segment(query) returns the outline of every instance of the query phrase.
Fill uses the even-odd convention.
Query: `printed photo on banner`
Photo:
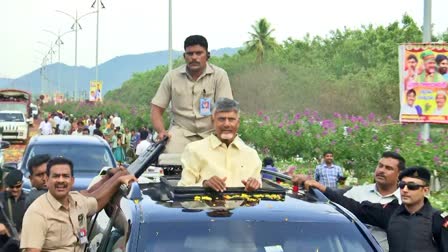
[[[400,45],[399,50],[400,80],[400,122],[448,123],[447,85],[448,81],[448,44],[444,43],[415,43]]]
[[[102,101],[102,81],[90,81],[89,96],[89,101],[97,102],[98,101]]]

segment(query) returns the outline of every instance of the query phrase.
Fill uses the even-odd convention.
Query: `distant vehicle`
[[[31,114],[33,118],[33,119],[37,119],[39,111],[38,110],[38,106],[32,103],[30,104],[31,110]]]
[[[29,135],[29,127],[24,115],[21,111],[13,110],[0,110],[0,131],[2,134],[2,139],[9,140],[19,140],[25,143],[27,142]]]
[[[47,136],[39,135],[31,138],[22,158],[18,165],[18,169],[22,171],[24,175],[24,189],[26,190],[32,188],[28,179],[29,175],[29,172],[27,168],[27,164],[30,158],[38,154],[47,154],[52,157],[59,156],[65,157],[74,162],[74,173],[75,179],[74,190],[82,190],[86,189],[93,178],[100,172],[103,167],[116,167],[117,164],[109,144],[102,138],[94,136],[51,135]]]
[[[0,89],[0,110],[10,110],[21,111],[25,116],[28,124],[32,125],[33,121],[31,107],[31,100],[32,98],[30,93],[22,90],[14,89]]]

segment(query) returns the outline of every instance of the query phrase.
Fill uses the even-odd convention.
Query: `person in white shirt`
[[[115,129],[117,128],[120,128],[121,126],[121,118],[117,115],[119,114],[115,113],[113,118],[112,121],[113,125],[114,123]]]
[[[59,125],[61,124],[61,120],[58,114],[59,113],[55,113],[53,118],[55,122],[56,126],[55,127],[55,132],[53,133],[58,134],[59,134]]]
[[[91,119],[89,122],[89,126],[88,127],[89,131],[89,135],[92,135],[93,136],[94,131],[96,128],[95,123],[94,125],[94,120]]]
[[[69,134],[70,131],[72,126],[68,117],[66,117],[64,121],[64,130],[65,134]]]
[[[151,142],[148,139],[148,133],[145,131],[141,133],[141,140],[139,144],[137,145],[136,150],[136,155],[139,156],[144,153],[144,152],[147,148],[151,146]]]
[[[52,126],[50,122],[49,123],[48,118],[45,118],[45,120],[41,122],[39,128],[41,136],[42,135],[49,135],[53,134]]]
[[[82,131],[84,127],[84,123],[82,121],[78,121],[77,124],[77,129],[72,132],[72,135],[83,135],[83,132]]]
[[[398,187],[398,177],[401,171],[405,169],[405,160],[402,156],[395,152],[384,152],[375,170],[375,183],[361,186],[355,186],[346,192],[344,196],[351,198],[359,202],[366,201],[374,203],[387,204],[396,199],[401,204],[400,190]],[[381,228],[373,226],[368,226],[368,227],[372,234],[380,244],[384,251],[389,251],[389,249],[386,232]]]

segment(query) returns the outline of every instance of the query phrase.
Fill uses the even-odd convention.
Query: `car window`
[[[25,120],[22,113],[0,113],[0,122],[24,122]]]
[[[76,174],[83,173],[97,173],[105,166],[114,167],[113,158],[108,150],[107,146],[99,146],[75,144],[72,145],[68,144],[61,145],[59,144],[54,144],[50,145],[33,145],[29,151],[29,154],[26,160],[23,161],[27,164],[29,159],[36,155],[41,154],[48,154],[53,157],[57,156],[61,156],[70,159],[72,162],[73,160],[75,177],[76,177]]]
[[[143,246],[145,251],[224,251],[259,252],[270,251],[283,252],[296,251],[326,251],[330,252],[349,251],[374,251],[352,223],[333,223],[293,222],[256,222],[236,220],[221,221],[217,218],[213,221],[203,222],[165,222],[161,223],[155,222],[146,224],[140,235],[145,237]]]

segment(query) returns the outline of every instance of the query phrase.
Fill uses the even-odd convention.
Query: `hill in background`
[[[119,88],[124,82],[132,77],[134,73],[144,72],[155,68],[159,66],[168,64],[168,51],[160,51],[134,55],[125,55],[116,57],[99,65],[99,79],[103,81],[103,93]],[[75,89],[75,67],[64,64],[55,63],[47,66],[45,71],[46,77],[42,82],[41,69],[39,68],[16,79],[0,78],[0,88],[15,88],[30,91],[33,95],[37,95],[41,93],[41,89],[53,91],[57,88],[58,79],[60,79],[61,87],[62,92],[67,96],[73,96]],[[95,80],[95,67],[89,68],[82,66],[77,66],[78,76],[78,88],[79,94],[87,96],[90,80]],[[224,49],[212,50],[211,54],[215,56],[231,55],[237,52],[239,48],[222,48]],[[182,52],[178,51],[173,51],[173,59],[181,58]],[[41,81],[44,85],[41,87]]]

